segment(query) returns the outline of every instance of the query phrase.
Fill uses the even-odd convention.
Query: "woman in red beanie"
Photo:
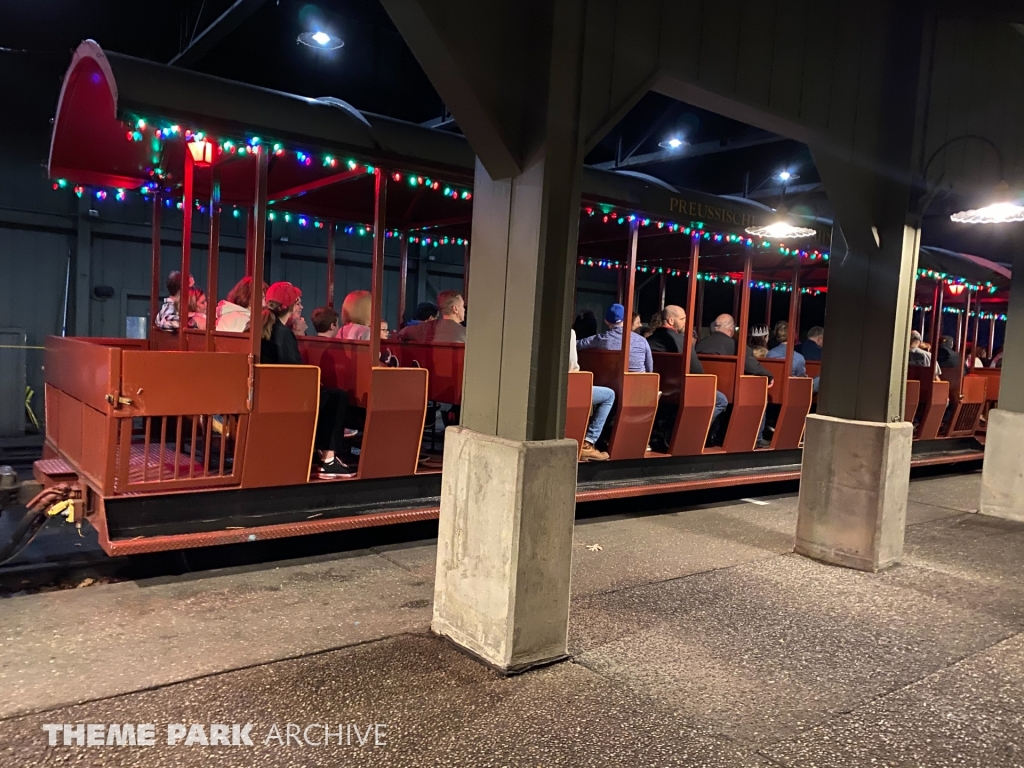
[[[287,282],[279,282],[271,285],[267,290],[262,329],[261,362],[268,364],[304,365],[294,333],[288,325],[302,316],[301,290]],[[320,386],[319,410],[314,445],[318,452],[317,474],[322,477],[352,477],[357,471],[337,458],[335,452],[343,449],[345,444],[344,429],[349,403],[347,393],[342,390]]]

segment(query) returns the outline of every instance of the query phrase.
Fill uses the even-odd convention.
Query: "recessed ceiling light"
[[[679,137],[673,136],[659,143],[659,147],[672,150],[678,149],[685,145],[686,142]]]
[[[335,50],[344,46],[344,41],[337,37],[329,33],[322,30],[317,30],[310,32],[304,32],[298,36],[297,42],[307,46],[323,50]]]

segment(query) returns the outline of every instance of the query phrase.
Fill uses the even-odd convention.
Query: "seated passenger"
[[[711,332],[709,336],[696,343],[695,352],[711,355],[737,355],[737,344],[734,337],[736,330],[735,322],[732,316],[727,314],[721,314],[713,321],[710,327]],[[744,375],[762,376],[767,378],[769,389],[773,384],[773,376],[758,361],[753,355],[751,350],[748,346],[744,367]],[[765,422],[763,417],[757,440],[757,447],[762,448],[770,447],[770,443],[761,437]]]
[[[676,305],[668,305],[662,311],[660,316],[662,324],[649,339],[651,350],[655,351],[682,354],[684,350],[686,326],[687,322],[685,309]],[[652,439],[652,445],[656,450],[667,451],[669,436],[674,425],[678,409],[678,404],[660,402],[656,419],[655,434]],[[728,408],[728,398],[721,391],[716,391],[716,399],[711,422],[713,425],[718,416]],[[704,374],[705,372],[695,350],[692,351],[688,374]]]
[[[596,444],[600,437],[615,400],[615,391],[609,388],[595,385],[592,389],[592,407],[587,429],[580,455],[580,462],[595,461],[608,461],[609,454],[596,448]],[[575,372],[580,370],[576,348],[576,338],[575,331],[570,330],[571,338],[569,357],[569,372]]]
[[[652,324],[655,329],[647,339],[652,352],[680,353],[684,351],[686,320],[685,310],[681,307],[674,305],[667,305],[663,310],[652,318]]]
[[[594,312],[588,309],[579,314],[575,319],[572,327],[578,340],[588,338],[597,334],[598,328],[597,318]]]
[[[760,360],[768,357],[769,351],[767,347],[762,345],[753,345],[751,348],[752,353],[755,358]]]
[[[338,327],[338,315],[332,307],[321,307],[314,310],[311,316],[314,328],[318,336],[323,337],[333,338],[337,335]]]
[[[372,299],[369,291],[357,290],[349,293],[343,302],[341,314],[341,327],[337,334],[338,338],[349,340],[369,340],[372,309]]]
[[[940,346],[937,356],[937,363],[940,369],[951,368],[955,369],[961,367],[961,362],[959,354],[954,348],[954,342],[952,336],[942,336],[940,340]]]
[[[205,330],[207,325],[207,320],[208,302],[205,292],[198,288],[191,288],[189,294],[189,313],[188,328],[192,328]]]
[[[596,349],[615,350],[622,350],[623,324],[625,312],[624,307],[620,304],[612,304],[606,312],[605,317],[606,331],[577,342],[577,350],[592,348]],[[653,360],[650,346],[644,337],[632,331],[629,346],[629,372],[653,372]]]
[[[806,334],[805,341],[795,347],[803,356],[808,361],[821,361],[824,329],[820,326],[814,326]]]
[[[437,306],[429,302],[421,302],[414,310],[412,318],[406,323],[404,327],[414,326],[426,322],[435,320],[437,318],[438,310]]]
[[[445,290],[438,294],[438,307],[439,315],[438,319],[403,328],[397,336],[401,340],[428,342],[445,342],[464,343],[466,338],[466,328],[462,324],[465,319],[466,307],[464,299],[459,292],[452,290]]]
[[[766,345],[770,350],[780,345],[784,345],[788,339],[788,321],[780,320],[775,324],[771,338]]]
[[[302,316],[301,290],[287,282],[277,282],[268,288],[262,322],[261,362],[265,364],[290,365],[303,365],[302,359],[295,336],[288,326],[289,321]],[[336,451],[342,451],[346,445],[344,428],[349,402],[347,393],[341,390],[320,386],[319,411],[316,426],[314,445],[319,455],[315,472],[321,477],[350,477],[355,475],[355,470],[341,462],[336,455]]]
[[[806,377],[807,375],[805,359],[802,354],[794,349],[791,368],[791,376]],[[766,355],[767,359],[785,359],[787,351],[787,344],[781,344],[768,351]]]
[[[911,365],[927,367],[931,365],[931,357],[929,352],[922,348],[922,335],[918,330],[912,330],[910,336],[908,356],[908,363]]]
[[[711,355],[735,355],[737,351],[737,344],[734,337],[736,330],[735,322],[731,315],[723,314],[715,319],[710,326],[711,332],[709,336],[699,341],[696,345],[696,352]],[[773,377],[754,357],[748,346],[746,359],[744,363],[744,375],[762,376],[768,378],[769,388],[773,383]]]
[[[219,302],[216,309],[216,325],[215,330],[220,331],[241,333],[248,330],[250,323],[250,314],[252,299],[253,277],[244,277],[229,292],[226,299]],[[262,296],[265,301],[267,286],[265,282],[262,287]]]
[[[166,332],[179,329],[179,303],[182,284],[181,272],[176,270],[169,274],[166,284],[169,295],[164,301],[154,321],[155,327]],[[194,285],[194,278],[190,277],[190,290]]]

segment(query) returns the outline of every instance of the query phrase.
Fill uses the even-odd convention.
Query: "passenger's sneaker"
[[[357,473],[357,469],[342,462],[336,456],[329,461],[320,462],[317,469],[317,473],[319,477],[334,478],[342,478],[355,477]]]
[[[762,438],[758,438],[756,444],[756,449],[771,449],[771,442]]]
[[[359,431],[355,429],[345,428],[344,431],[344,436],[347,440],[353,438],[359,434]]]
[[[584,441],[580,457],[580,461],[609,461],[609,454],[605,452],[598,450],[591,442]]]

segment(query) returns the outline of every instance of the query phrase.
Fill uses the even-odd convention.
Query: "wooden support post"
[[[697,335],[699,339],[703,324],[704,306],[705,281],[698,280],[697,287],[697,306],[695,314],[695,326],[697,329]]]
[[[771,335],[772,323],[771,319],[774,288],[770,282],[767,292],[765,318],[765,324],[769,330],[769,335]]]
[[[629,253],[626,266],[626,273],[619,284],[623,284],[625,299],[621,350],[623,359],[622,366],[623,373],[629,372],[629,352],[630,348],[632,319],[634,303],[635,271],[637,258],[639,222],[635,217],[630,223],[629,234]]]
[[[194,163],[191,153],[187,149],[184,153],[184,163],[182,248],[181,273],[181,285],[178,304],[179,316],[179,348],[182,352],[187,350],[187,338],[186,334],[189,318],[189,302],[191,286],[191,251],[194,174]]]
[[[659,306],[658,304],[659,311],[664,309],[666,304],[667,275],[663,272],[660,276],[659,287]]]
[[[733,403],[738,403],[740,399],[741,378],[744,374],[747,349],[747,341],[749,314],[750,284],[752,269],[752,250],[747,246],[745,253],[744,268],[742,282],[737,288],[736,294],[740,299],[738,328],[736,328],[737,338],[737,351],[736,370],[734,380]]]
[[[221,214],[221,189],[220,170],[218,165],[214,165],[211,170],[210,227],[208,254],[207,287],[207,312],[205,336],[205,349],[210,352],[215,350],[214,334],[216,323],[216,311],[218,292],[220,218]]]
[[[980,298],[977,298],[975,312],[976,316],[973,330],[972,341],[971,354],[968,360],[968,373],[970,373],[974,367],[974,362],[977,356],[978,341],[980,322]]]
[[[151,245],[152,249],[152,264],[151,287],[149,329],[148,337],[152,339],[156,319],[160,305],[161,263],[161,241],[162,237],[161,214],[161,196],[154,193],[153,201]]]
[[[407,305],[408,251],[408,234],[406,230],[399,233],[400,241],[400,263],[399,286],[398,317],[396,330],[400,329],[404,325]]]
[[[256,298],[260,293],[264,280],[265,225],[267,213],[267,193],[268,153],[263,147],[259,147],[257,153],[256,171],[252,220],[252,235],[250,239],[252,243],[252,294],[253,298],[250,304],[250,350],[253,365],[259,364],[262,335],[262,307],[258,312]]]
[[[687,288],[686,325],[686,336],[683,353],[684,357],[684,374],[688,374],[691,369],[692,357],[694,353],[693,330],[699,321],[696,315],[697,286],[698,282],[697,277],[699,269],[699,253],[700,241],[698,236],[691,236],[690,246],[689,277]]]
[[[994,317],[989,320],[989,335],[987,351],[988,351],[988,360],[991,361],[994,355],[996,320]]]
[[[782,392],[782,404],[786,405],[789,392],[795,346],[799,335],[799,309],[801,293],[800,282],[800,263],[798,257],[794,262],[794,268],[791,299],[789,308],[787,342],[785,362],[783,373]]]
[[[246,207],[245,212],[245,236],[246,240],[245,249],[246,277],[253,277],[254,258],[253,253],[254,237],[253,212],[252,208]],[[253,287],[253,291],[262,287],[256,285],[254,281]]]
[[[371,370],[379,365],[380,347],[380,333],[383,299],[384,273],[384,253],[386,218],[386,199],[388,174],[378,166],[375,170],[375,190],[371,295],[372,309],[371,316],[369,365]],[[368,372],[367,383],[372,379]]]
[[[937,361],[939,345],[942,333],[943,294],[941,281],[936,279],[933,297],[933,315],[931,319],[931,331],[930,335],[931,353],[933,362]]]
[[[464,282],[462,295],[463,297],[464,303],[468,305],[468,292],[470,281],[470,247],[467,241],[464,245]]]
[[[328,307],[334,308],[335,284],[335,251],[336,247],[335,236],[335,222],[332,218],[328,223],[327,248],[327,274],[326,303]]]

